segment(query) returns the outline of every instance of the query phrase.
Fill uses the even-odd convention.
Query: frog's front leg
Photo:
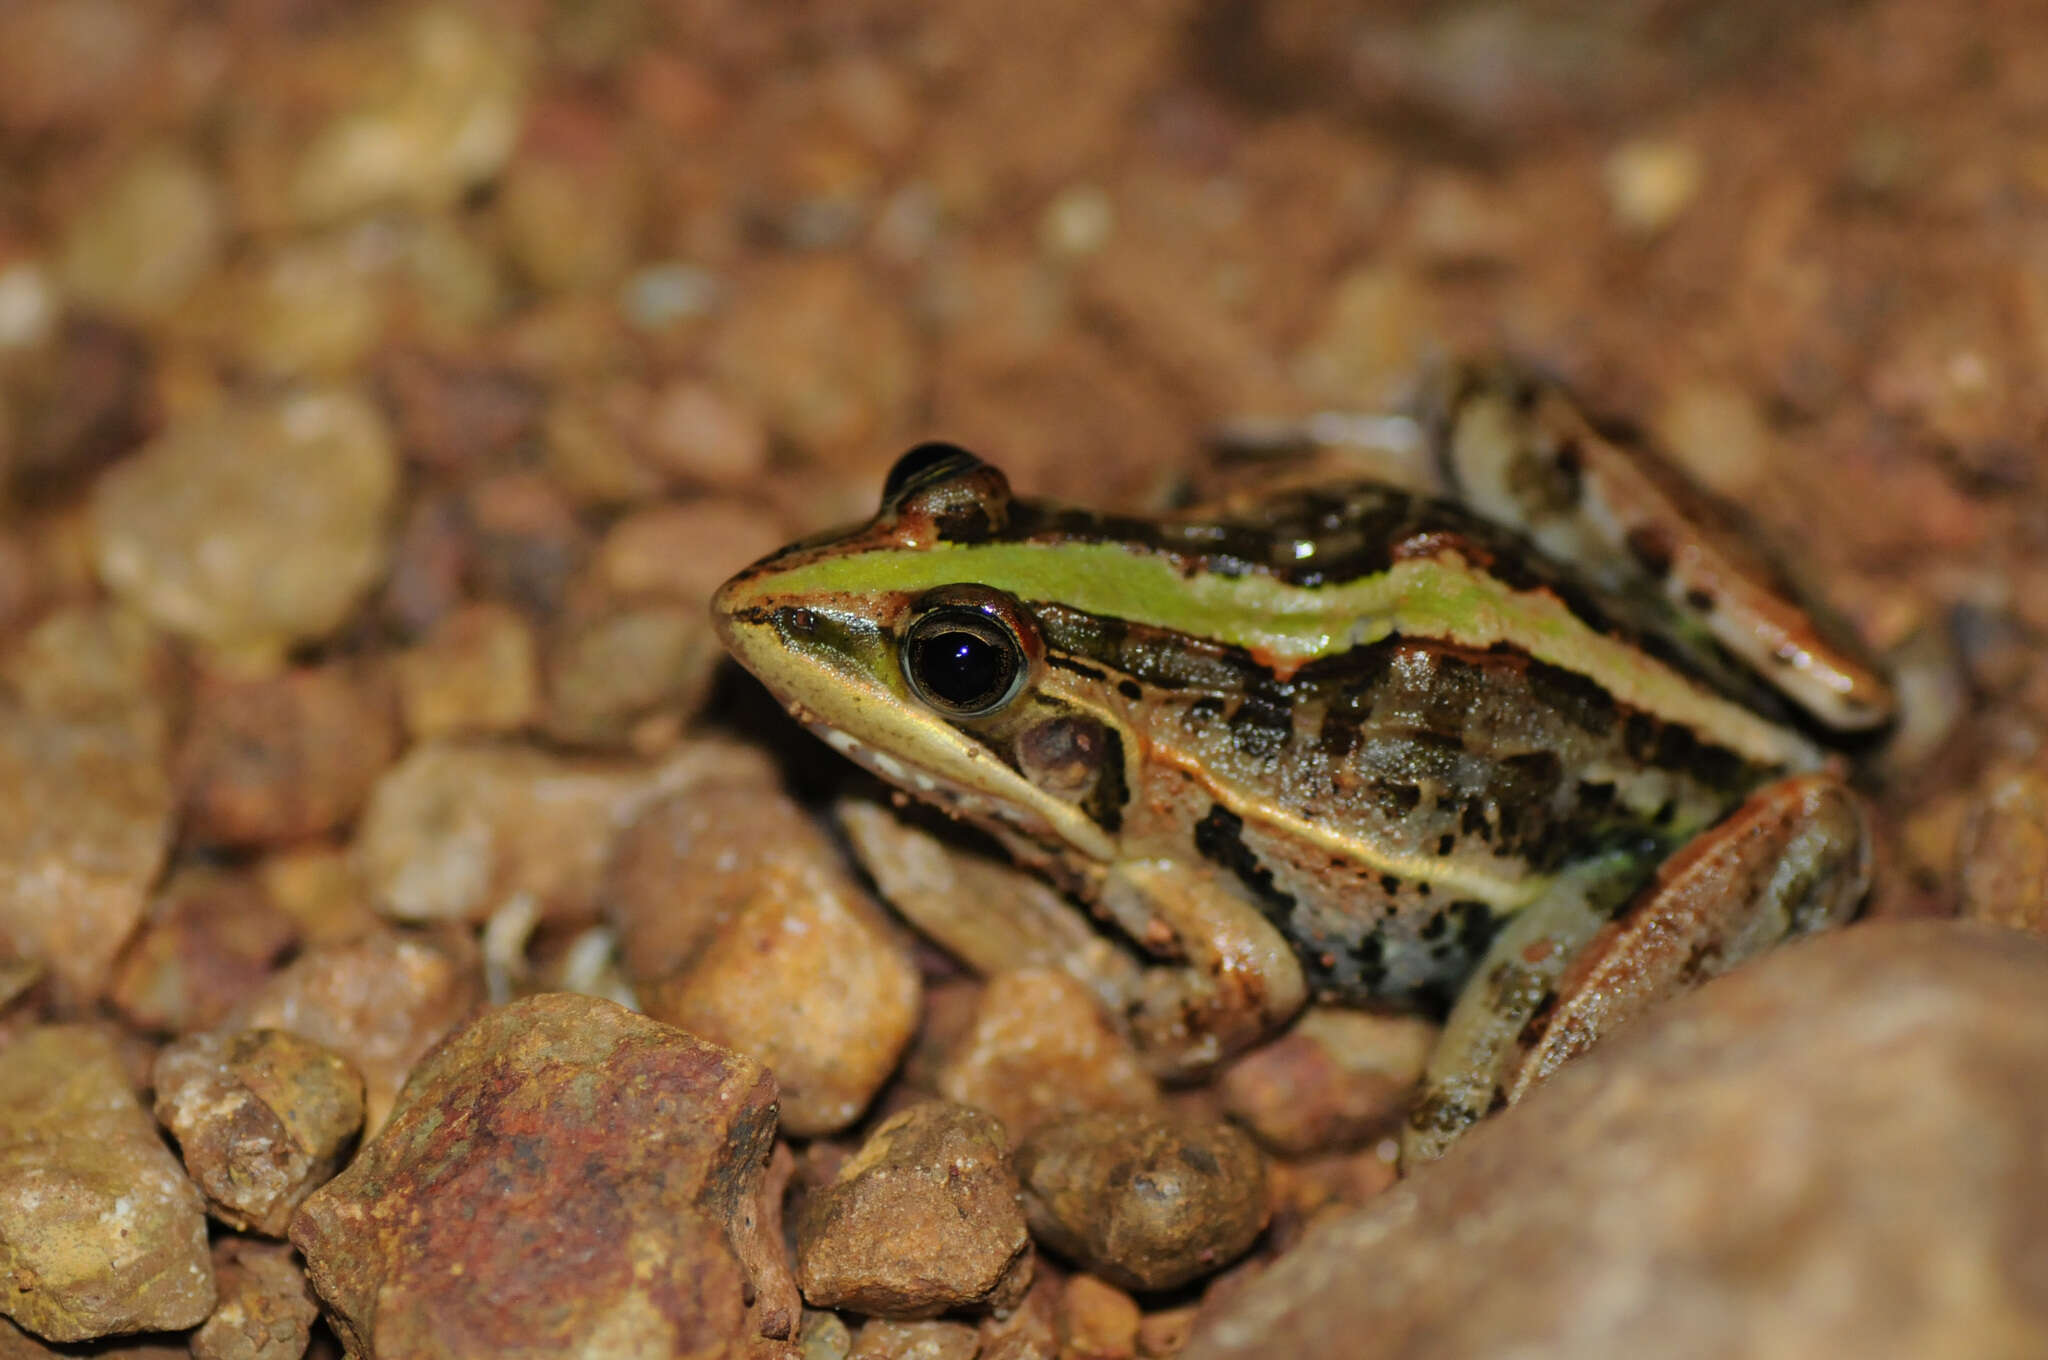
[[[1301,1007],[1308,993],[1302,969],[1288,942],[1251,902],[1206,866],[1164,859],[1125,860],[1110,866],[1098,888],[1098,901],[1129,935],[1156,953],[1173,956],[1175,963],[1148,968],[1129,1007],[1134,1035],[1154,1070],[1167,1077],[1195,1074],[1273,1033]]]
[[[1871,852],[1866,815],[1860,800],[1832,773],[1791,776],[1759,791],[1721,822],[1678,850],[1618,918],[1611,908],[1631,883],[1625,859],[1614,857],[1578,866],[1503,928],[1457,1002],[1425,1072],[1423,1090],[1403,1140],[1403,1162],[1411,1166],[1438,1157],[1472,1124],[1497,1105],[1512,1103],[1568,1060],[1661,999],[1686,990],[1785,939],[1840,924],[1851,916],[1869,887]]]

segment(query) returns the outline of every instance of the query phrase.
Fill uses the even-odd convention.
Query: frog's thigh
[[[1269,1035],[1295,1013],[1306,1000],[1306,985],[1298,959],[1282,934],[1243,896],[1205,866],[1166,860],[1130,860],[1112,866],[1102,887],[1102,901],[1119,923],[1141,943],[1177,954],[1179,963],[1147,969],[1130,1016],[1138,1042],[1154,1069],[1167,1076],[1195,1073]]]
[[[1601,909],[1601,866],[1588,866],[1578,883],[1546,896],[1503,930],[1457,1004],[1426,1072],[1423,1096],[1403,1145],[1404,1160],[1413,1163],[1438,1157],[1464,1129],[1498,1103],[1512,1103],[1568,1060],[1660,999],[1682,992],[1789,937],[1841,924],[1852,914],[1868,888],[1871,856],[1866,814],[1860,801],[1835,775],[1794,776],[1760,790],[1728,817],[1674,854],[1618,920]]]
[[[1656,1002],[1719,974],[1786,939],[1845,923],[1869,888],[1872,852],[1864,805],[1839,779],[1826,773],[1789,777],[1756,793],[1733,814],[1673,854],[1628,913],[1599,935],[1573,959],[1541,1028],[1505,1093],[1512,1103],[1570,1059]]]

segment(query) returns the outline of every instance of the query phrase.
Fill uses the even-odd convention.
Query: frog
[[[1439,1158],[1472,1127],[1651,1006],[1780,943],[1850,920],[1869,889],[1873,834],[1850,754],[1881,736],[1895,705],[1884,675],[1851,630],[1804,593],[1732,513],[1629,432],[1589,418],[1564,386],[1511,363],[1473,363],[1446,370],[1413,416],[1432,484],[1368,477],[1280,478],[1162,514],[1094,510],[1017,495],[997,465],[950,443],[920,443],[894,462],[870,520],[799,541],[741,570],[715,593],[711,613],[724,645],[808,730],[891,786],[983,831],[1130,940],[1147,961],[1121,1007],[1130,1034],[1163,1078],[1192,1078],[1279,1031],[1309,1002],[1429,1011],[1444,1018],[1399,1145],[1405,1166]]]

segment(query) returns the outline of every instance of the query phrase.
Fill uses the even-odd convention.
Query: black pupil
[[[1008,688],[1014,665],[1008,648],[975,632],[955,628],[932,632],[917,641],[914,662],[920,683],[934,697],[961,708],[974,708],[993,702]]]

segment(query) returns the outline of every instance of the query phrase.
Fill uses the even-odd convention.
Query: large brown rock
[[[579,1354],[744,1357],[780,1355],[798,1317],[795,1289],[761,1203],[775,1126],[775,1082],[760,1065],[600,999],[550,993],[481,1015],[438,1048],[412,1076],[388,1125],[341,1175],[307,1201],[291,1226],[315,1287],[351,1357],[537,1357]]]
[[[1867,925],[1781,950],[1645,1017],[1362,1210],[1321,1222],[1296,1249],[1204,1321],[1189,1360],[1282,1355],[1308,1357],[1449,1356],[1838,1355],[2048,1355],[2048,1234],[2037,1208],[2048,1193],[2048,1090],[2039,1079],[2048,1042],[2048,940],[1980,926],[1920,921]]]
[[[115,1038],[96,1027],[59,1025],[33,1029],[0,1050],[0,1287],[0,1311],[34,1333],[55,1341],[77,1341],[132,1332],[189,1328],[203,1321],[216,1304],[202,1202],[129,1086]]]

